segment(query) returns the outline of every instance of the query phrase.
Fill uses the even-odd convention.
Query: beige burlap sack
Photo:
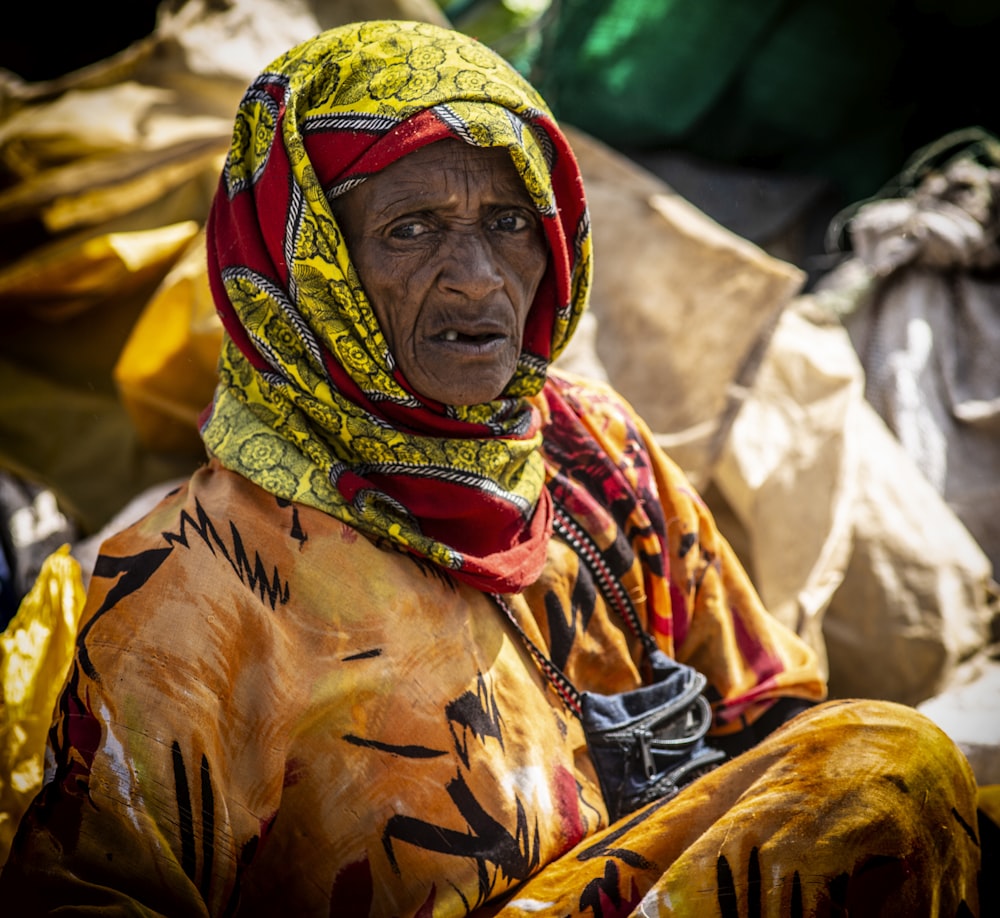
[[[916,704],[946,689],[955,678],[959,664],[989,644],[993,593],[992,566],[986,554],[871,406],[865,401],[845,433],[861,446],[856,499],[853,512],[854,532],[852,553],[841,584],[833,596],[822,627],[829,657],[831,691],[839,697],[866,696]]]
[[[955,675],[959,664],[987,645],[992,614],[990,564],[987,556],[863,397],[864,373],[845,329],[809,297],[799,297],[782,316],[716,466],[713,482],[728,505],[718,513],[723,521],[729,508],[740,531],[727,533],[738,545],[767,607],[827,659],[832,695],[872,697],[914,704],[940,692]]]
[[[813,321],[795,302],[780,318],[749,391],[735,419],[712,478],[743,528],[744,559],[768,610],[807,641],[824,660],[823,619],[831,599],[841,583],[851,550],[860,444],[847,434],[861,405],[863,380],[856,356],[842,329]]]
[[[613,385],[638,409],[665,448],[699,486],[705,483],[739,401],[740,385],[751,378],[758,350],[784,306],[803,284],[803,272],[721,227],[653,175],[584,133],[564,126],[578,159],[588,195],[594,242],[594,275],[591,309],[597,327],[593,342],[596,359]]]

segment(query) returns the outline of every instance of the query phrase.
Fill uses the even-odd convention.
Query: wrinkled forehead
[[[532,205],[543,215],[552,216],[557,212],[550,175],[551,163],[545,137],[506,110],[488,103],[455,103],[443,112],[441,107],[423,110],[352,157],[342,146],[343,136],[306,131],[303,144],[330,205],[346,192],[405,159],[412,163],[426,159],[428,169],[434,168],[432,161],[442,149],[456,149],[474,153],[461,157],[470,169],[475,169],[479,155],[494,171],[509,163],[510,174],[516,176]]]
[[[506,149],[474,147],[453,138],[429,144],[398,159],[380,172],[369,175],[360,183],[329,198],[335,214],[341,214],[345,202],[363,200],[365,208],[378,210],[380,214],[387,212],[411,212],[444,208],[513,206],[532,207],[532,200]]]

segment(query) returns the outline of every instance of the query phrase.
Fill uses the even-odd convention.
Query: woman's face
[[[527,316],[547,264],[547,249],[538,215],[505,149],[481,149],[456,140],[444,140],[407,155],[347,193],[333,204],[354,263],[390,348],[406,380],[425,398],[452,405],[470,405],[497,399],[515,372]]]

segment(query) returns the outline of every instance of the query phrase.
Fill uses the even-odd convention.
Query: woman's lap
[[[587,839],[522,886],[501,911],[501,915],[637,914],[709,917],[745,915],[773,916],[846,914],[857,915],[976,915],[980,852],[977,837],[977,789],[970,767],[952,741],[933,722],[909,707],[880,701],[836,701],[823,704],[793,719],[754,748],[697,781],[672,800],[653,805]]]

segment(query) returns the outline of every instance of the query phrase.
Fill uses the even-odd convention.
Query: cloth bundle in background
[[[997,371],[1000,331],[1000,140],[978,128],[951,134],[918,153],[890,189],[855,210],[846,225],[855,258],[823,281],[819,288],[840,294],[845,323],[865,369],[865,394],[929,482],[941,494],[990,557],[996,577],[1000,575],[1000,375]]]
[[[784,311],[727,439],[705,496],[721,526],[748,564],[767,607],[827,658],[831,693],[839,697],[868,696],[915,704],[947,688],[964,673],[961,666],[989,646],[995,588],[986,554],[863,396],[864,371],[838,317],[816,295],[801,295]]]
[[[60,510],[55,495],[49,490],[30,483],[8,472],[0,470],[0,632],[4,629],[17,610],[21,598],[27,594],[41,571],[46,558],[63,545],[77,540],[78,530]]]

